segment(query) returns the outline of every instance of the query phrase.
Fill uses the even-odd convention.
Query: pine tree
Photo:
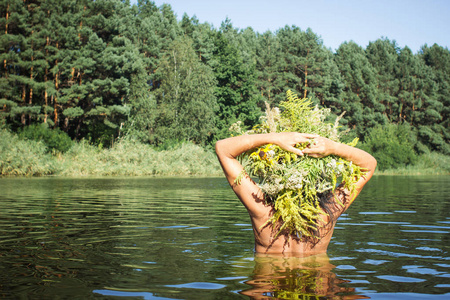
[[[424,61],[417,56],[413,55],[409,47],[404,47],[399,54],[399,63],[397,69],[397,74],[400,84],[400,91],[398,95],[398,99],[400,106],[399,118],[398,122],[405,121],[414,126],[416,132],[418,136],[418,141],[417,150],[422,151],[425,149],[426,145],[434,150],[442,149],[445,145],[442,135],[442,130],[437,125],[442,122],[442,117],[441,113],[443,109],[442,103],[438,101],[437,86],[433,69],[425,65]]]
[[[354,133],[363,140],[369,129],[384,121],[382,113],[376,111],[377,105],[377,95],[375,71],[366,56],[365,50],[360,46],[353,42],[345,42],[338,47],[334,58],[342,76],[345,85],[342,96],[341,110],[346,112],[341,121],[341,123],[352,129]]]
[[[308,28],[305,33],[295,26],[290,27],[286,26],[277,32],[277,37],[279,38],[282,49],[282,55],[284,59],[284,80],[289,88],[296,91],[300,95],[306,98],[310,98],[318,104],[329,106],[339,106],[332,103],[341,101],[342,83],[339,72],[333,60],[331,51],[325,48],[320,38]]]
[[[193,38],[193,34],[199,24],[199,21],[196,16],[194,16],[191,18],[186,14],[188,13],[184,13],[184,14],[180,23],[181,24],[179,24],[184,35],[189,37],[192,38]]]
[[[3,110],[13,123],[19,122],[23,125],[27,125],[39,114],[41,107],[33,102],[33,92],[37,85],[35,78],[35,55],[34,50],[41,45],[36,45],[38,32],[36,32],[36,23],[33,15],[33,11],[36,7],[35,3],[31,1],[2,1],[1,11],[2,21],[4,28],[4,34],[1,39],[2,49],[2,81],[0,85],[3,88],[1,94]]]
[[[395,41],[391,41],[387,39],[381,39],[371,42],[366,49],[366,54],[376,73],[377,83],[378,98],[377,100],[378,104],[375,108],[375,113],[381,113],[390,121],[397,116],[400,109],[399,103],[397,101],[397,95],[399,91],[399,80],[395,77],[395,72],[398,62],[398,55],[399,49]]]
[[[23,34],[23,25],[27,17],[28,12],[23,5],[23,1],[19,0],[9,1],[11,0],[2,0],[0,3],[0,29],[2,33],[0,36],[0,58],[1,62],[0,69],[1,74],[0,81],[0,117],[10,120],[14,119],[15,113],[20,107],[22,100],[19,95],[20,86],[17,86],[15,78],[16,74],[16,66],[18,59],[18,52],[20,48],[19,44]]]
[[[198,56],[202,62],[210,66],[214,65],[213,58],[214,60],[214,52],[216,51],[215,38],[215,32],[211,25],[208,24],[208,23],[199,24],[194,27],[194,31],[192,32],[193,46],[196,51]]]
[[[251,27],[247,27],[239,32],[237,36],[237,41],[238,45],[237,47],[240,51],[240,56],[242,57],[243,63],[251,67],[255,66],[256,62],[256,55],[258,43],[257,35]]]
[[[277,106],[279,102],[285,100],[285,93],[288,88],[283,79],[283,66],[282,68],[283,61],[280,54],[281,52],[281,46],[279,40],[276,35],[269,31],[268,31],[263,34],[258,36],[258,44],[256,48],[256,56],[257,88],[260,94],[267,102],[273,106]]]
[[[450,76],[450,51],[446,48],[444,48],[436,44],[430,47],[429,48],[426,44],[421,50],[420,56],[427,66],[429,66],[433,69],[434,77],[437,87],[436,101],[440,104],[434,103],[434,106],[442,108],[439,112],[441,116],[441,120],[431,125],[433,131],[439,134],[442,138],[442,142],[434,143],[432,148],[446,154],[450,154]],[[430,135],[425,132],[422,133],[426,136]]]
[[[131,48],[131,42],[128,38],[120,36],[119,32],[120,14],[125,8],[123,3],[118,0],[110,1],[103,0],[93,2],[83,9],[83,17],[80,28],[80,41],[83,43],[75,58],[71,63],[71,73],[74,80],[72,85],[65,90],[65,94],[60,101],[66,104],[63,112],[65,116],[66,124],[70,118],[76,118],[77,124],[75,128],[76,135],[88,137],[99,143],[105,143],[116,137],[120,133],[120,129],[127,118],[130,109],[124,104],[129,92],[129,78],[130,74],[125,72],[125,66],[129,64],[128,59],[134,57]]]
[[[222,31],[216,33],[216,40],[215,44],[217,48],[215,53],[213,69],[218,82],[215,93],[219,107],[217,114],[218,118],[217,124],[218,130],[217,139],[229,136],[229,128],[234,122],[241,121],[247,126],[252,126],[256,124],[261,114],[261,110],[258,106],[261,102],[257,94],[255,83],[256,77],[254,69],[250,66],[244,64],[238,50],[230,41]]]
[[[137,26],[138,34],[134,41],[143,57],[149,79],[150,85],[154,88],[158,88],[160,84],[154,76],[161,57],[166,52],[173,41],[180,34],[181,30],[179,27],[174,14],[170,6],[166,4],[159,8],[151,1],[140,1],[138,3],[139,14],[137,16],[136,26]]]
[[[69,119],[63,115],[64,109],[77,105],[69,101],[70,97],[67,93],[70,92],[69,87],[75,84],[76,71],[73,67],[73,62],[79,55],[79,50],[82,43],[80,30],[83,30],[82,17],[83,13],[88,1],[63,0],[63,1],[50,0],[41,3],[41,8],[45,13],[45,23],[42,33],[45,43],[45,55],[46,67],[43,73],[45,85],[42,97],[43,108],[42,113],[42,121],[48,125],[68,131]]]

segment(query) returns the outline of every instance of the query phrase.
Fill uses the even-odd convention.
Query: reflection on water
[[[450,258],[449,254],[450,220],[449,209],[450,177],[375,177],[348,211],[339,220],[327,255],[302,258],[253,255],[253,235],[247,214],[223,178],[0,178],[0,299],[66,299],[118,299],[122,298],[147,299],[409,299],[447,299],[450,295]]]
[[[366,297],[353,294],[356,289],[340,285],[345,281],[337,277],[332,270],[336,267],[331,264],[326,254],[301,258],[295,257],[291,257],[256,255],[255,260],[254,274],[250,280],[244,282],[252,287],[239,293],[254,299],[266,299],[270,297],[278,299],[335,299],[338,297],[341,299],[366,299]]]

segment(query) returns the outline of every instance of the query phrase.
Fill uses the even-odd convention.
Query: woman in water
[[[373,175],[377,163],[374,157],[364,151],[317,135],[291,132],[260,134],[237,136],[218,141],[216,145],[216,153],[229,183],[234,191],[249,213],[251,220],[255,238],[255,249],[256,253],[299,255],[309,255],[325,253],[331,238],[336,220],[350,205]],[[334,193],[329,193],[321,202],[323,213],[319,221],[319,225],[314,238],[303,237],[287,232],[277,235],[277,229],[268,221],[275,211],[271,205],[266,204],[263,193],[255,182],[246,175],[239,184],[235,184],[235,180],[244,169],[236,158],[242,153],[267,144],[274,144],[297,155],[307,155],[318,158],[330,155],[338,156],[359,166],[365,171],[365,175],[356,183],[356,191],[351,193],[341,185],[337,187]],[[302,150],[295,148],[295,145],[311,141],[315,141],[307,148]]]

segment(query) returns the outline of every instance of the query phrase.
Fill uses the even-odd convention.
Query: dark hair
[[[333,191],[329,191],[324,193],[318,194],[319,201],[319,205],[330,218],[330,220],[324,227],[327,232],[332,229],[338,218],[342,213],[348,200],[348,191],[342,188],[342,184]],[[319,232],[319,227],[315,233],[316,237]]]

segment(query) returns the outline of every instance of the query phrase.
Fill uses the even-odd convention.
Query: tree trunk
[[[26,88],[24,84],[23,83],[22,90],[22,100],[24,104],[25,107],[26,105]],[[21,121],[22,125],[26,126],[26,118],[25,113],[22,113],[21,116]]]
[[[9,11],[9,6],[11,5],[7,4],[6,12],[6,16],[5,29],[5,35],[8,34],[8,27]]]
[[[5,31],[5,35],[9,34],[8,33],[8,27],[9,11],[9,4],[7,5],[6,14]],[[8,60],[4,59],[5,78],[9,77],[6,75],[8,75],[7,68],[7,61]]]
[[[57,97],[52,95],[54,112],[54,127],[56,127],[58,123],[58,116],[57,101]],[[55,90],[58,91],[59,87],[58,77],[59,73],[58,71],[55,75]],[[56,47],[59,51],[59,44],[60,43],[56,42]],[[55,66],[59,65],[58,64],[58,60],[55,60]]]
[[[34,57],[32,52],[31,57],[31,61],[30,78],[30,83],[32,82],[33,78],[33,73],[34,69],[33,65]],[[31,84],[29,94],[29,98],[28,103],[30,107],[32,104],[33,92],[33,88]],[[29,123],[30,125],[32,120],[32,115],[30,114],[28,115]],[[33,52],[33,42],[31,42],[31,49]],[[32,36],[33,32],[33,30],[31,33]]]
[[[44,101],[45,105],[44,110],[44,123],[47,123],[48,116],[47,112],[48,100],[48,95],[47,86],[44,91]],[[45,70],[44,79],[44,83],[46,84],[48,80],[48,69],[46,66]],[[48,50],[49,42],[49,38],[47,35],[46,42],[46,59],[48,56]]]
[[[304,97],[305,99],[307,95],[308,81],[308,70],[307,68],[309,67],[305,66],[305,70],[304,75],[305,73],[304,89]]]
[[[57,101],[57,97],[55,96],[53,101],[54,111],[54,126],[56,127],[58,123],[58,116]],[[58,79],[58,75],[60,73],[55,74],[55,89],[58,90],[59,86]],[[53,96],[52,97],[53,99]]]

